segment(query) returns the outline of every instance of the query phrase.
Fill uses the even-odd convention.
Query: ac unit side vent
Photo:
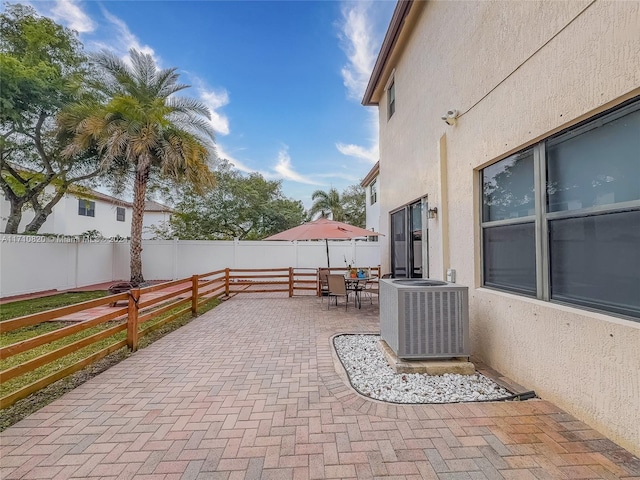
[[[456,284],[433,287],[418,287],[403,285],[399,287],[388,281],[381,282],[380,308],[381,336],[400,358],[447,358],[459,356],[466,356],[470,355],[468,324],[468,297],[467,288]]]

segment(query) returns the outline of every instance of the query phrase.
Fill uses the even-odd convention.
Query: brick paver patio
[[[378,332],[377,309],[364,303],[362,310],[327,309],[315,298],[234,298],[129,358],[2,433],[0,479],[24,478],[179,479],[277,479],[374,478],[399,479],[485,479],[640,478],[640,460],[547,401],[429,405],[392,405],[365,399],[349,388],[331,347],[331,336],[344,332]]]

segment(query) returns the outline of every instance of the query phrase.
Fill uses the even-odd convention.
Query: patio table
[[[354,304],[357,305],[360,310],[361,308],[361,301],[360,294],[364,288],[367,282],[372,280],[376,277],[369,276],[365,277],[355,277],[345,276],[345,280],[347,289],[353,291],[355,294]],[[362,282],[363,286],[359,286]]]

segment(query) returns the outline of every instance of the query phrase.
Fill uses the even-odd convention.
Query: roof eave
[[[378,161],[367,174],[361,182],[360,184],[363,188],[369,185],[373,179],[377,177],[379,173],[379,161]]]
[[[373,94],[379,82],[385,66],[396,44],[406,18],[415,0],[398,0],[390,24],[388,28],[375,64],[362,100],[362,105],[367,106],[375,106],[379,103],[372,100]]]

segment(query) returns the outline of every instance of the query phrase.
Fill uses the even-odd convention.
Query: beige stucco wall
[[[537,2],[416,2],[410,14],[400,39],[373,97],[380,103],[380,231],[389,232],[389,211],[424,195],[439,209],[438,219],[429,220],[429,269],[432,278],[442,278],[447,268],[457,269],[457,282],[470,286],[471,329],[474,355],[521,384],[535,390],[543,398],[551,400],[634,453],[640,452],[640,323],[480,288],[478,192],[478,169],[551,134],[640,93],[640,1],[615,2],[574,0]],[[388,121],[384,87],[395,68],[396,112]],[[454,127],[446,125],[440,118],[450,108],[465,112]],[[383,271],[389,271],[389,235],[381,238]]]

